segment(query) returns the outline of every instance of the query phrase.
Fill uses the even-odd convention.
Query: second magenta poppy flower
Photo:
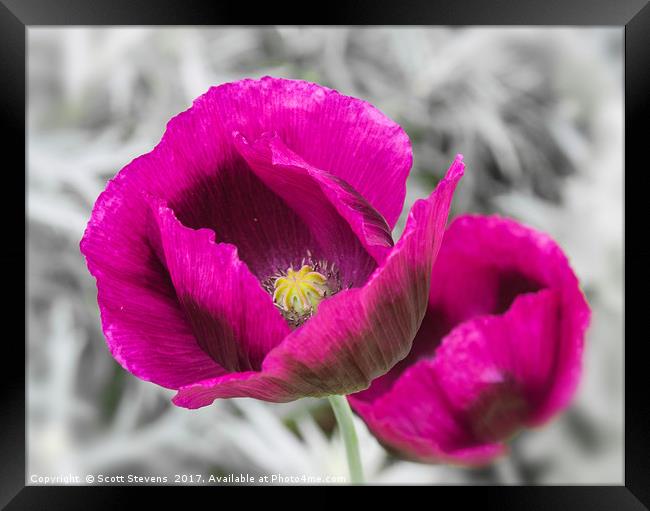
[[[427,307],[431,269],[442,239],[453,191],[464,170],[459,156],[431,196],[414,204],[401,239],[394,245],[390,234],[404,203],[406,179],[412,163],[410,143],[403,130],[371,105],[312,83],[266,77],[260,80],[245,80],[212,88],[185,111],[171,120],[160,143],[149,153],[132,161],[112,180],[97,201],[80,247],[96,280],[103,328],[111,353],[122,366],[140,378],[178,391],[173,403],[190,409],[208,405],[216,399],[243,396],[278,402],[309,396],[345,394],[363,389],[407,355]]]
[[[456,218],[448,229],[433,269],[431,291],[426,315],[409,355],[385,375],[375,380],[369,389],[349,397],[352,406],[384,444],[406,457],[429,462],[450,462],[468,465],[484,464],[507,451],[507,440],[521,428],[540,425],[565,408],[573,395],[580,376],[584,338],[590,318],[590,311],[577,279],[560,247],[546,235],[510,219],[469,215]]]

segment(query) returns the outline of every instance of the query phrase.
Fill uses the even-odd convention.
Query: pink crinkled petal
[[[401,127],[367,102],[341,94],[337,91],[306,81],[265,77],[259,80],[244,80],[215,87],[195,101],[194,108],[205,112],[205,116],[219,119],[216,129],[229,135],[235,130],[250,140],[255,140],[267,132],[275,132],[288,148],[314,167],[324,169],[347,182],[383,216],[392,230],[404,204],[406,180],[412,164],[411,146],[408,137]]]
[[[152,248],[146,241],[147,226],[151,220],[149,211],[136,201],[124,201],[123,181],[116,178],[99,198],[81,244],[81,249],[86,257],[89,271],[97,279],[98,299],[104,333],[111,353],[123,367],[141,379],[174,389],[199,380],[225,374],[225,370],[217,364],[198,345],[178,301],[174,288],[168,274]]]
[[[573,394],[579,378],[585,333],[590,319],[590,310],[567,258],[558,244],[547,235],[513,220],[496,216],[465,215],[457,218],[450,225],[445,236],[445,242],[434,270],[433,281],[438,283],[431,288],[430,309],[438,310],[449,324],[453,325],[482,314],[498,314],[506,312],[515,298],[521,294],[544,289],[555,290],[559,298],[560,327],[558,333],[559,339],[548,340],[550,346],[557,344],[558,358],[555,374],[544,400],[539,403],[531,420],[538,423],[543,422],[566,405]]]
[[[465,465],[481,465],[505,452],[505,446],[499,442],[477,442],[469,430],[462,416],[457,413],[441,386],[431,360],[421,360],[408,368],[394,385],[391,390],[373,403],[367,402],[353,395],[348,397],[353,408],[363,419],[379,441],[389,449],[404,457],[418,461],[438,463],[443,462]]]
[[[382,442],[412,458],[434,462],[453,462],[461,464],[482,464],[505,452],[505,440],[521,427],[530,423],[530,417],[552,383],[559,350],[559,297],[556,291],[547,290],[519,296],[506,314],[501,316],[482,316],[459,325],[444,338],[434,357],[422,359],[405,370],[391,389],[372,402],[353,396],[349,398],[353,407],[364,419]]]
[[[245,371],[260,368],[265,355],[290,332],[288,325],[274,305],[271,297],[261,286],[259,281],[238,257],[236,247],[228,244],[214,242],[214,233],[208,229],[194,230],[181,225],[170,209],[161,203],[157,205],[156,212],[165,262],[179,300],[198,343],[220,365],[230,371]]]
[[[235,135],[239,150],[258,177],[293,209],[307,225],[320,247],[320,252],[329,260],[338,260],[351,268],[368,268],[372,271],[377,266],[368,261],[369,254],[380,264],[393,246],[390,229],[382,216],[357,192],[348,184],[325,170],[315,168],[287,148],[277,135],[266,134],[250,144],[242,135]],[[345,280],[361,284],[368,278],[369,273]]]

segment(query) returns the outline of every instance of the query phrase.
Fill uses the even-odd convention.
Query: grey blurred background
[[[623,33],[621,28],[58,28],[29,28],[28,36],[28,484],[31,475],[56,474],[219,474],[346,475],[345,455],[326,401],[307,399],[279,406],[246,399],[223,401],[193,412],[170,405],[173,392],[141,381],[124,371],[110,356],[100,328],[95,285],[77,248],[96,197],[121,167],[159,142],[167,120],[214,84],[267,74],[313,81],[369,101],[403,126],[413,142],[415,162],[409,181],[405,213],[415,199],[429,193],[457,151],[464,154],[468,169],[454,200],[452,215],[467,212],[502,213],[550,233],[566,249],[594,312],[586,346],[584,375],[572,408],[547,426],[515,437],[511,455],[484,469],[424,465],[395,460],[379,446],[359,420],[358,425],[367,480],[383,483],[516,484],[623,483],[622,190],[622,51]]]

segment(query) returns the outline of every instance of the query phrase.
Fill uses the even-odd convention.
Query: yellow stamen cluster
[[[285,311],[295,313],[299,315],[308,314],[316,312],[318,305],[324,298],[328,290],[326,277],[321,274],[308,265],[303,265],[299,271],[295,271],[292,267],[288,269],[285,276],[280,277],[275,280],[273,298],[274,302]]]

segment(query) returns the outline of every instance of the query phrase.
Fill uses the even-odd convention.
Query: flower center
[[[311,316],[316,311],[319,304],[325,297],[328,293],[327,278],[322,274],[314,270],[312,266],[304,264],[299,271],[289,268],[284,276],[281,276],[275,279],[274,284],[273,300],[282,310],[290,315],[297,315],[299,318]]]
[[[307,251],[306,256],[299,259],[295,259],[295,263],[289,263],[289,269],[283,270],[278,267],[269,275],[260,281],[263,288],[271,295],[275,305],[292,328],[297,328],[309,319],[312,315],[316,313],[319,305],[323,300],[336,294],[343,289],[351,286],[343,284],[338,266],[323,259],[313,257],[311,251]],[[297,266],[300,270],[294,270]]]

